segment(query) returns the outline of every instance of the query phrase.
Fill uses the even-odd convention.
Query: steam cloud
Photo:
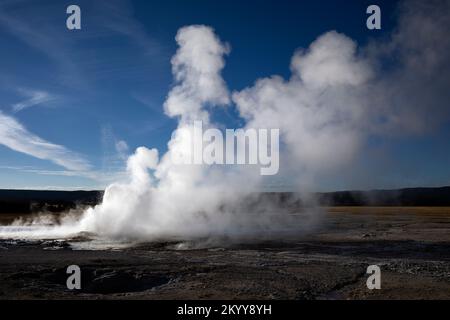
[[[247,166],[234,166],[173,165],[172,157],[190,157],[192,142],[189,138],[194,120],[202,120],[205,127],[213,127],[209,113],[216,106],[228,106],[233,102],[246,123],[245,128],[279,128],[282,142],[282,170],[297,178],[300,186],[304,186],[317,175],[332,172],[351,162],[371,135],[419,134],[448,120],[450,61],[450,40],[446,33],[450,24],[450,3],[446,1],[413,1],[402,4],[399,24],[388,39],[374,41],[359,49],[356,42],[343,34],[333,31],[321,35],[306,49],[301,49],[294,53],[291,62],[291,77],[287,80],[277,75],[257,80],[254,85],[237,92],[230,93],[221,75],[230,48],[220,40],[210,27],[198,25],[181,28],[175,38],[179,47],[171,62],[175,85],[169,93],[164,108],[166,114],[179,120],[178,126],[168,144],[168,152],[160,158],[157,150],[140,147],[127,161],[130,182],[112,184],[105,191],[103,203],[86,211],[80,221],[61,226],[65,232],[89,231],[107,237],[151,240],[171,237],[185,239],[215,235],[239,235],[257,232],[261,233],[286,228],[290,218],[280,218],[281,209],[270,203],[260,203],[251,214],[243,204],[263,183],[259,171]],[[309,228],[307,220],[300,227]]]

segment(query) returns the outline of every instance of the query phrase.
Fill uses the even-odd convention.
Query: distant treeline
[[[391,190],[353,191],[345,191],[321,193],[315,193],[307,195],[300,195],[295,193],[283,192],[277,192],[255,193],[246,198],[242,204],[245,209],[259,208],[267,206],[277,206],[287,209],[319,205],[326,206],[435,206],[450,206],[450,187],[440,187],[438,188],[412,188]]]
[[[51,212],[63,212],[77,207],[78,206],[91,206],[95,205],[101,201],[103,195],[103,191],[46,191],[24,190],[0,190],[0,213],[22,213],[22,214],[46,211]]]
[[[393,190],[351,191],[346,191],[322,193],[317,193],[310,197],[301,197],[297,194],[285,192],[277,193],[266,193],[254,194],[244,201],[244,205],[249,208],[266,203],[279,205],[283,207],[297,207],[318,204],[326,206],[450,206],[450,187],[441,187],[439,188],[413,188]],[[0,190],[0,213],[20,213],[24,214],[44,211],[51,212],[61,212],[81,206],[93,206],[101,202],[103,195],[103,191],[44,191],[22,190]]]
[[[394,190],[353,191],[349,191],[325,193],[319,194],[320,203],[338,206],[361,206],[365,205],[372,206],[450,206],[450,187],[440,187],[438,188],[410,188]]]
[[[269,193],[265,196],[274,199],[280,203],[284,203],[296,206],[309,205],[305,200],[313,204],[318,204],[325,206],[450,206],[450,187],[439,187],[437,188],[410,188],[391,190],[352,191],[344,191],[321,193],[315,193],[311,198],[298,196],[292,193]]]

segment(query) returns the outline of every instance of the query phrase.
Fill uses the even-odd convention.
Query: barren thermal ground
[[[450,207],[332,207],[327,209],[321,224],[311,233],[280,238],[233,240],[224,238],[193,241],[158,242],[131,244],[120,243],[104,246],[97,240],[90,239],[88,235],[66,240],[45,240],[25,241],[4,239],[0,241],[0,299],[15,299],[450,299]],[[69,291],[66,286],[66,267],[76,264],[81,267],[82,289]],[[366,272],[368,265],[378,265],[381,270],[381,290],[368,290],[366,283],[369,276]]]

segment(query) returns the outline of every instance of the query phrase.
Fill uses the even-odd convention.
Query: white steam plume
[[[201,120],[206,128],[210,126],[210,116],[205,106],[224,105],[230,102],[228,90],[220,74],[225,64],[223,56],[229,52],[227,45],[221,43],[211,28],[204,26],[189,26],[179,30],[176,38],[179,48],[172,60],[172,67],[176,85],[170,92],[164,105],[166,113],[172,117],[178,117],[179,124],[168,144],[168,151],[158,163],[157,150],[141,147],[128,161],[128,168],[132,181],[126,185],[114,184],[106,189],[103,203],[87,212],[85,218],[81,221],[82,229],[110,236],[146,239],[153,239],[173,237],[190,238],[243,232],[249,229],[256,230],[266,223],[267,215],[257,216],[258,221],[250,221],[249,216],[233,207],[246,195],[257,186],[259,175],[255,175],[248,170],[239,168],[235,170],[199,165],[186,165],[174,164],[173,157],[192,157],[192,142],[193,120]],[[247,186],[236,192],[240,180],[245,177]]]
[[[360,153],[369,136],[391,136],[420,133],[437,128],[439,124],[449,120],[450,78],[450,39],[446,34],[450,24],[450,3],[446,1],[410,1],[402,4],[400,8],[401,15],[399,24],[389,39],[384,41],[374,41],[364,48],[358,49],[356,42],[344,35],[333,31],[326,33],[313,42],[307,50],[300,49],[293,55],[291,63],[291,77],[288,81],[278,76],[256,80],[255,85],[232,95],[241,115],[247,122],[247,127],[279,127],[288,153],[281,155],[285,162],[283,168],[291,174],[295,171],[299,183],[308,184],[319,176],[325,177],[343,168],[350,170],[356,154]]]
[[[312,173],[334,168],[351,160],[361,143],[360,132],[364,131],[365,104],[361,96],[360,88],[364,88],[373,75],[369,63],[357,55],[355,42],[343,35],[333,31],[320,36],[307,50],[300,50],[294,54],[291,64],[292,77],[287,81],[278,76],[258,80],[254,86],[233,94],[233,98],[242,117],[247,120],[247,127],[280,128],[290,159],[295,160],[295,164],[301,172]]]

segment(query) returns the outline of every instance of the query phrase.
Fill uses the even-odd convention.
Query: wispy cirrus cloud
[[[114,171],[108,170],[97,170],[77,171],[60,169],[62,170],[52,170],[29,166],[10,166],[0,165],[0,170],[8,170],[44,176],[56,176],[70,178],[76,177],[81,178],[86,178],[94,183],[88,185],[75,187],[74,189],[85,189],[83,190],[91,189],[93,185],[95,189],[102,189],[112,183],[120,181],[126,181],[127,179],[126,167],[118,168]],[[49,189],[56,189],[60,188],[64,190],[72,189],[72,187],[63,186],[65,187],[50,186]],[[28,187],[29,190],[37,187]],[[48,188],[43,188],[39,187],[39,189],[46,189]]]
[[[160,43],[150,36],[145,29],[143,24],[135,18],[135,11],[131,2],[126,0],[113,0],[109,1],[104,1],[94,2],[92,5],[97,15],[98,25],[109,30],[114,33],[127,37],[142,49],[146,55],[155,56],[162,54],[164,50]]]
[[[64,33],[55,28],[55,19],[45,20],[43,12],[54,10],[54,6],[44,3],[38,6],[32,4],[32,2],[18,1],[7,1],[0,3],[0,25],[4,31],[6,31],[32,48],[40,52],[49,58],[59,66],[60,70],[59,77],[67,84],[80,86],[85,80],[80,71],[71,54],[73,48],[72,42],[69,37],[65,37]]]
[[[18,90],[26,99],[17,103],[13,104],[12,107],[13,112],[18,112],[30,107],[38,105],[55,100],[56,96],[49,93],[45,91],[29,89],[19,88]]]
[[[125,0],[98,1],[78,1],[83,13],[89,11],[89,15],[82,15],[83,22],[81,31],[69,35],[65,25],[59,17],[64,17],[66,7],[61,3],[53,1],[46,1],[39,5],[31,1],[0,1],[0,25],[1,29],[35,50],[46,56],[56,68],[55,78],[62,84],[74,89],[82,89],[89,91],[100,78],[108,77],[110,79],[112,74],[125,77],[145,77],[154,61],[162,61],[168,57],[164,47],[144,28],[143,24],[136,19],[132,3]],[[141,50],[135,50],[136,58],[132,60],[104,55],[94,55],[88,50],[83,50],[84,46],[90,47],[93,40],[98,39],[113,38],[119,36],[124,37]],[[144,60],[148,62],[143,65]],[[85,28],[85,24],[90,26]]]
[[[13,117],[5,114],[0,111],[0,144],[5,146],[15,151],[23,153],[44,160],[48,160],[69,170],[78,171],[84,171],[89,170],[91,166],[88,161],[78,154],[61,145],[51,143],[30,132],[19,122]]]

